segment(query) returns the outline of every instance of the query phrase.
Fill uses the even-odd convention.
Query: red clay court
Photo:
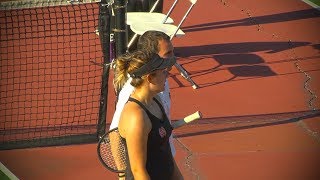
[[[320,97],[320,11],[299,0],[289,0],[285,1],[271,0],[252,1],[248,0],[199,0],[181,28],[187,35],[172,40],[179,63],[188,71],[192,78],[201,88],[194,90],[188,82],[180,76],[177,70],[173,69],[169,78],[172,102],[172,119],[176,120],[197,110],[202,111],[203,119],[175,131],[175,146],[177,150],[177,162],[186,180],[209,180],[213,179],[224,180],[240,179],[247,180],[315,180],[320,178],[320,119],[319,115]],[[14,174],[21,179],[117,179],[116,174],[107,171],[98,160],[95,143],[88,144],[8,150],[0,150],[0,161]],[[111,119],[113,112],[114,95],[111,85],[109,88],[107,122]],[[173,19],[178,19],[185,10],[183,5],[176,8],[172,15]],[[173,0],[164,2],[164,11],[166,13]]]

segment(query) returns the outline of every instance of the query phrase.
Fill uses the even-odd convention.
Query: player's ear
[[[149,83],[154,84],[154,82],[155,76],[154,78],[155,74],[151,73],[152,74],[148,74],[146,78],[146,79]]]

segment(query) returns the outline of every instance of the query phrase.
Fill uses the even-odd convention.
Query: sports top
[[[135,99],[130,97],[128,101],[136,102],[147,114],[152,124],[152,128],[148,135],[147,148],[147,157],[146,168],[151,180],[159,180],[170,179],[173,173],[174,167],[173,159],[169,142],[169,138],[172,132],[172,127],[168,119],[162,106],[158,100],[155,97],[154,100],[158,105],[162,112],[163,116],[162,120],[153,115],[142,103]],[[126,161],[127,167],[125,173],[126,180],[133,180],[134,178],[131,169],[128,155],[127,146],[126,147]]]

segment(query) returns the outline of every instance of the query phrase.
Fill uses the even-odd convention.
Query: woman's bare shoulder
[[[132,102],[128,102],[125,106],[121,114],[120,118],[119,127],[121,134],[128,131],[148,131],[148,133],[151,129],[151,123],[145,111],[137,104]]]

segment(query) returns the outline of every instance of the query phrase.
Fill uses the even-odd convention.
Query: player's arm
[[[148,135],[151,129],[151,123],[145,112],[137,105],[132,103],[128,103],[124,109],[121,118],[119,126],[120,134],[123,133],[126,140],[128,151],[129,158],[131,169],[135,179],[143,180],[150,179],[146,169],[147,153],[147,147]]]

